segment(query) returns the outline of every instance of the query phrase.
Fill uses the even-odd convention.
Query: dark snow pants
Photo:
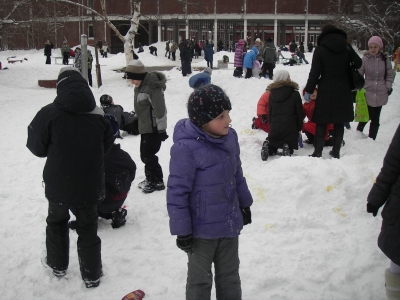
[[[219,300],[238,300],[242,299],[241,284],[239,273],[238,237],[234,238],[206,239],[193,239],[193,254],[188,254],[188,272],[186,290],[186,300],[210,299],[213,277],[211,269],[212,264],[214,261],[215,273],[216,297]]]
[[[140,151],[140,156],[142,161],[145,165],[144,172],[145,170],[145,175],[147,180],[154,183],[159,183],[163,182],[163,174],[162,169],[158,161],[158,157],[156,155],[160,149],[162,143],[159,138],[157,133],[151,133],[147,134],[141,134]]]
[[[375,140],[380,126],[380,116],[382,108],[382,106],[376,107],[372,107],[368,105],[368,109],[370,121],[371,121],[369,131],[369,137]],[[359,122],[357,128],[357,130],[362,132],[364,128],[368,122]]]
[[[86,281],[94,281],[100,278],[102,270],[101,255],[101,241],[97,234],[97,230],[98,226],[97,221],[98,217],[97,210],[97,205],[92,205],[85,207],[73,207],[76,215],[77,227],[76,231],[78,235],[77,246],[78,255],[82,279]],[[70,206],[65,204],[49,202],[48,216],[46,220],[47,224],[46,231],[47,264],[53,269],[61,271],[67,270],[69,263],[69,234],[68,221],[70,218],[69,212]]]

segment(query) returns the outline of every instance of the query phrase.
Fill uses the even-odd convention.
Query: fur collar
[[[298,84],[296,82],[292,81],[277,81],[272,83],[267,87],[267,91],[271,91],[271,90],[283,87],[291,87],[295,90],[298,90],[299,88]]]

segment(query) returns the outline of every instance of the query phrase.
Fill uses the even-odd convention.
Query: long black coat
[[[298,91],[298,87],[297,83],[290,81],[278,81],[269,85],[267,89],[270,91],[269,104],[269,114],[268,114],[270,126],[270,131],[268,137],[268,139],[271,145],[276,148],[282,148],[283,144],[287,143],[290,149],[298,149],[298,135],[302,128],[304,116],[301,97]]]
[[[77,71],[69,71],[61,73],[68,76],[58,83],[57,94],[54,102],[42,108],[36,115],[28,127],[28,135],[27,146],[34,155],[47,158],[43,173],[43,178],[45,185],[45,196],[50,201],[60,203],[66,203],[71,206],[79,207],[98,203],[104,200],[105,192],[104,154],[108,152],[114,143],[113,134],[110,123],[103,117],[101,109],[97,108],[99,112],[92,112],[96,107],[95,99],[85,79]]]
[[[378,208],[384,205],[384,207],[381,214],[383,219],[382,223],[381,232],[378,238],[378,245],[384,254],[396,264],[400,265],[400,188],[400,125],[399,125],[383,161],[383,166],[379,175],[368,196],[367,201]]]
[[[318,124],[338,124],[353,121],[354,117],[353,102],[353,97],[350,84],[349,69],[350,55],[347,49],[347,37],[346,33],[339,29],[336,29],[322,33],[318,38],[318,47],[315,48],[309,77],[305,89],[311,95],[318,84],[318,93],[314,111],[312,121]],[[354,60],[356,68],[360,68],[362,64],[362,60],[351,47],[352,59]]]
[[[185,76],[192,73],[191,68],[192,54],[191,49],[187,46],[189,45],[188,41],[183,42],[183,46],[180,50],[180,56],[182,63],[182,74]]]

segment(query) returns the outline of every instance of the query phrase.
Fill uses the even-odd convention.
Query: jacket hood
[[[277,96],[272,98],[274,98],[276,102],[282,102],[286,100],[293,92],[294,90],[298,90],[299,88],[298,84],[296,82],[290,81],[277,81],[272,83],[267,87],[267,91],[270,91],[271,95],[275,95]]]
[[[258,47],[253,46],[251,50],[255,52],[256,55],[258,55],[259,51],[257,48]]]
[[[165,92],[166,88],[166,81],[167,81],[166,77],[163,73],[156,71],[148,73],[147,74],[142,84],[148,85],[151,89],[162,88]]]
[[[347,34],[342,30],[335,28],[322,33],[319,35],[317,40],[319,45],[323,46],[335,52],[341,52],[346,50],[347,48]]]
[[[378,52],[378,53],[374,55],[372,54],[367,50],[363,52],[363,56],[370,57],[382,57],[383,52],[382,54],[382,52]],[[389,55],[386,51],[384,54],[386,58],[390,56]]]
[[[66,111],[73,113],[85,113],[93,111],[95,109],[96,105],[95,99],[91,90],[87,82],[79,73],[75,72],[77,74],[72,74],[67,78],[61,81],[57,86],[57,96],[54,101],[54,104],[59,108]]]

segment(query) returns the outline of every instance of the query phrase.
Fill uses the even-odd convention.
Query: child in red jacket
[[[304,114],[307,118],[308,120],[307,122],[303,124],[302,132],[304,132],[308,139],[304,142],[308,144],[313,144],[316,130],[316,123],[312,122],[312,117],[318,92],[318,88],[315,88],[313,94],[311,94],[310,98],[311,102],[306,102],[303,104],[303,108]],[[329,124],[326,128],[325,141],[325,146],[333,146],[333,138],[329,133],[329,131],[333,130],[333,124]],[[305,90],[303,90],[303,95],[305,94]]]
[[[257,106],[257,118],[253,118],[252,127],[252,129],[261,129],[268,133],[269,133],[268,112],[269,98],[270,94],[268,90],[267,89],[262,95],[259,100]]]

